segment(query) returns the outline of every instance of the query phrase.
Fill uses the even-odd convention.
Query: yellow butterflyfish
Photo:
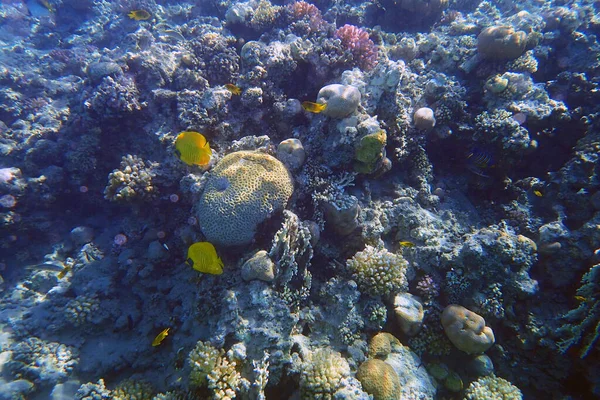
[[[534,196],[541,197],[543,196],[542,192],[538,190],[534,190],[533,193],[536,195]]]
[[[192,131],[183,131],[176,137],[175,147],[181,160],[188,165],[207,165],[210,161],[212,153],[208,142],[202,134]]]
[[[577,301],[582,302],[587,300],[584,296],[576,295],[574,297]]]
[[[193,244],[189,247],[186,262],[199,272],[217,275],[223,274],[223,263],[217,254],[215,247],[210,242],[198,242]]]
[[[126,15],[131,19],[138,21],[143,20],[147,20],[151,18],[151,14],[148,11],[144,10],[133,10]]]
[[[226,89],[235,95],[239,95],[242,93],[242,89],[239,87],[233,84],[229,83],[224,85]]]
[[[152,346],[155,347],[161,344],[163,341],[168,335],[170,328],[166,328],[157,335],[154,339],[152,343]]]
[[[413,242],[407,241],[400,241],[399,244],[401,247],[405,247],[410,248],[415,247],[415,244]]]
[[[326,109],[327,105],[327,104],[316,103],[308,101],[303,101],[302,104],[303,109],[309,112],[314,113],[319,113]]]

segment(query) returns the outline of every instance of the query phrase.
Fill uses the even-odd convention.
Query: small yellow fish
[[[36,270],[42,270],[47,271],[58,272],[57,276],[58,280],[64,278],[68,272],[72,270],[72,265],[65,265],[64,263],[56,262],[47,262],[39,264],[29,266],[25,269]]]
[[[147,20],[151,18],[151,14],[148,11],[144,10],[133,10],[126,15],[131,19],[138,21],[143,20]]]
[[[154,339],[152,343],[153,348],[154,347],[159,346],[168,335],[170,328],[166,328],[157,335]]]
[[[57,278],[59,279],[63,279],[70,270],[71,272],[71,266],[65,266],[65,268],[57,274]]]
[[[207,165],[210,161],[212,153],[209,144],[204,136],[198,132],[190,131],[183,131],[176,137],[175,147],[181,160],[188,165]]]
[[[235,95],[239,95],[242,93],[242,89],[239,87],[233,84],[229,83],[230,84],[225,84],[225,88],[233,94]]]
[[[309,112],[314,113],[319,113],[326,109],[327,105],[327,104],[316,103],[307,101],[303,101],[302,104],[303,109]]]
[[[399,244],[401,247],[405,247],[410,248],[415,247],[415,244],[413,242],[407,241],[400,241]]]
[[[38,2],[46,8],[50,13],[54,12],[54,8],[53,7],[49,2],[48,0],[38,0]]]
[[[538,190],[534,190],[533,192],[535,196],[540,197],[544,196],[543,195],[542,192]]]
[[[581,302],[588,300],[584,297],[579,295],[577,295],[573,297],[578,301]]]
[[[193,244],[189,247],[186,262],[196,270],[203,273],[218,275],[222,274],[223,270],[223,262],[218,256],[215,248],[210,242],[198,242]]]

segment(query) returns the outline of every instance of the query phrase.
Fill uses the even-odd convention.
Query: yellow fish
[[[210,242],[198,242],[193,244],[189,247],[186,262],[199,272],[217,275],[223,274],[223,262],[218,256],[215,248]]]
[[[190,131],[183,131],[176,137],[175,147],[181,160],[188,165],[206,165],[209,163],[212,153],[209,144],[204,136],[198,132]]]
[[[38,0],[38,2],[42,5],[50,12],[54,12],[54,8],[53,7],[49,2],[48,0]]]
[[[65,277],[67,273],[71,271],[72,267],[71,265],[67,265],[63,263],[57,262],[46,262],[41,264],[33,265],[26,267],[26,269],[39,270],[58,272],[57,277],[59,280]]]
[[[302,104],[303,109],[309,112],[314,113],[319,113],[326,109],[327,105],[327,104],[316,103],[307,101],[303,101]]]
[[[581,302],[588,300],[584,297],[579,295],[577,295],[573,297],[578,301]]]
[[[401,247],[405,247],[410,248],[415,247],[415,244],[413,242],[407,241],[400,241],[399,244]]]
[[[147,11],[143,10],[133,10],[126,15],[131,19],[138,21],[143,20],[147,20],[151,18],[151,14]]]
[[[161,344],[163,341],[168,335],[170,328],[166,328],[157,335],[154,339],[152,343],[152,346],[155,347]]]
[[[235,95],[239,95],[242,93],[242,89],[239,87],[233,84],[229,83],[230,84],[225,84],[225,88],[233,94]]]
[[[533,193],[536,195],[534,196],[541,197],[543,196],[542,192],[538,190],[534,190]]]

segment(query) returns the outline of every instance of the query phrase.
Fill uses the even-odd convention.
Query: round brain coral
[[[377,359],[368,359],[360,365],[357,371],[356,376],[365,391],[373,396],[374,400],[398,400],[400,397],[401,386],[400,379],[393,367],[381,360]]]
[[[254,236],[257,226],[275,213],[283,210],[292,194],[294,188],[292,178],[283,163],[270,155],[258,152],[238,151],[226,156],[216,164],[209,176],[197,207],[200,227],[207,240],[215,244],[227,246],[245,245],[251,242]]]

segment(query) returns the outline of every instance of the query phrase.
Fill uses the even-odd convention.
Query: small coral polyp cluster
[[[79,399],[327,399],[336,400],[588,398],[600,395],[598,344],[600,337],[600,104],[598,10],[593,1],[528,0],[517,5],[506,1],[388,0],[348,2],[196,1],[1,1],[2,36],[0,78],[0,358],[6,361],[0,379],[0,400],[49,396]],[[570,383],[576,370],[579,386]]]

